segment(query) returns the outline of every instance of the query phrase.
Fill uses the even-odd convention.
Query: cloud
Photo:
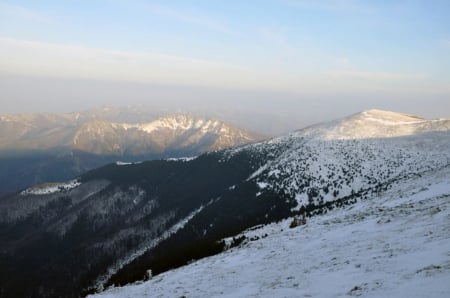
[[[206,15],[196,12],[177,9],[171,7],[153,4],[141,3],[136,6],[140,7],[145,10],[156,15],[166,18],[179,22],[195,25],[199,27],[205,28],[212,31],[229,34],[233,34],[232,30],[227,26],[221,22],[216,19]]]
[[[12,17],[39,23],[44,23],[48,24],[52,23],[51,19],[47,16],[41,13],[25,8],[20,6],[1,3],[0,4],[0,15],[8,16]]]
[[[234,65],[230,65],[220,62],[151,53],[117,51],[77,46],[73,46],[4,38],[0,38],[0,75],[27,75],[43,77],[77,78],[88,79],[113,80],[187,86],[198,86],[268,90],[288,88],[289,79],[278,78],[269,73],[262,73]]]
[[[334,63],[337,68],[340,69],[350,70],[355,68],[354,64],[351,62],[349,58],[345,57],[339,57],[335,59]]]
[[[376,81],[381,82],[404,81],[424,79],[425,75],[418,73],[404,73],[398,72],[376,71],[364,70],[364,67],[359,66],[355,64],[352,60],[347,57],[336,57],[334,60],[335,69],[325,72],[324,75],[328,78],[339,80],[353,80],[370,81],[374,82]]]
[[[423,79],[425,76],[421,74],[411,73],[399,73],[385,72],[363,71],[353,71],[350,70],[346,71],[330,71],[325,73],[326,76],[336,79],[357,79],[378,81],[399,80]]]
[[[261,37],[262,37],[272,45],[276,47],[282,54],[286,56],[290,56],[294,55],[298,53],[298,49],[291,44],[286,37],[286,29],[280,27],[262,26],[257,29],[257,31]]]
[[[345,69],[323,73],[315,73],[303,74],[299,72],[290,72],[282,68],[253,69],[215,61],[196,59],[185,57],[142,52],[115,51],[103,49],[38,42],[5,38],[0,38],[0,76],[12,76],[17,75],[50,78],[68,78],[94,80],[133,82],[175,86],[219,88],[234,90],[244,90],[264,92],[283,92],[295,94],[322,94],[334,95],[338,93],[364,93],[376,91],[397,92],[410,92],[415,88],[431,89],[427,87],[427,83],[423,76],[419,74],[361,71],[357,71]],[[438,86],[432,90],[443,89]]]
[[[322,0],[318,1],[302,0],[282,0],[282,2],[290,6],[305,9],[323,11],[339,12],[354,13],[368,13],[374,9],[370,7],[367,4],[357,0]]]

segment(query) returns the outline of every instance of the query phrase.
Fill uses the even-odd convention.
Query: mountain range
[[[183,158],[130,163],[114,163],[91,171],[65,183],[36,185],[20,192],[0,199],[0,292],[6,297],[76,297],[102,290],[113,285],[118,286],[149,278],[149,270],[155,275],[240,245],[251,238],[239,233],[253,227],[270,224],[287,218],[304,215],[309,218],[332,213],[336,207],[353,206],[373,201],[394,190],[405,191],[404,185],[410,185],[414,179],[430,177],[450,168],[450,119],[427,120],[416,116],[377,110],[369,110],[342,119],[305,128],[284,136],[242,146],[209,152],[194,158]],[[257,238],[268,237],[265,232]]]
[[[254,141],[261,137],[218,120],[179,114],[161,117],[151,121],[134,123],[113,121],[113,119],[130,119],[134,112],[138,120],[145,116],[133,111],[126,110],[120,113],[120,109],[98,111],[88,111],[83,113],[7,115],[0,116],[0,170],[0,193],[11,192],[38,183],[49,181],[63,181],[74,177],[86,171],[117,160],[132,161],[190,156],[195,156],[202,153],[240,145]]]

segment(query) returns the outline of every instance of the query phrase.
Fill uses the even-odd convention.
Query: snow
[[[148,123],[136,124],[123,124],[123,128],[127,130],[133,128],[143,131],[149,134],[160,130],[169,129],[175,131],[179,130],[184,131],[193,130],[191,129],[201,130],[204,134],[211,130],[222,124],[222,123],[216,120],[211,120],[197,119],[191,116],[182,114],[178,114],[171,116],[163,117]]]
[[[164,159],[167,161],[179,161],[188,162],[196,159],[197,157],[198,156],[194,156],[192,157],[182,157],[174,158],[170,158]]]
[[[257,184],[260,189],[266,189],[264,188],[268,187],[268,183],[264,182],[258,182]]]
[[[25,190],[20,193],[22,195],[43,195],[55,193],[65,191],[75,188],[81,184],[82,183],[77,180],[72,180],[67,182],[61,183],[50,183],[34,186]]]
[[[446,119],[428,120],[415,116],[388,111],[374,110],[368,110],[342,119],[323,124],[314,125],[298,132],[302,134],[328,140],[364,139],[379,138],[389,138],[412,135],[425,132],[436,131],[445,131],[450,129],[450,120]]]
[[[138,164],[142,163],[142,161],[134,162],[130,162],[116,161],[116,165],[121,166],[129,165]]]
[[[176,117],[164,118],[159,119],[154,121],[147,124],[140,125],[139,129],[140,129],[148,133],[152,133],[153,131],[168,128],[166,129],[177,130],[177,129],[184,130],[189,130],[194,126],[193,119],[183,115],[177,115]]]
[[[255,241],[248,241],[223,253],[159,275],[147,282],[109,290],[100,294],[100,297],[334,297],[348,296],[383,297],[450,297],[450,253],[450,120],[427,120],[414,116],[378,110],[370,110],[328,123],[316,125],[279,138],[224,151],[223,161],[243,150],[267,160],[246,180],[253,180],[259,187],[256,197],[269,190],[286,194],[296,199],[298,205],[294,210],[308,204],[320,204],[349,196],[356,192],[364,199],[351,206],[310,218],[305,226],[289,229],[290,220],[250,230],[244,233],[248,239],[260,238]]]
[[[111,127],[117,131],[126,131],[130,130],[136,133],[144,134],[144,137],[149,137],[164,148],[171,144],[176,144],[181,147],[189,147],[195,144],[202,142],[204,138],[209,139],[210,136],[217,138],[211,146],[211,150],[221,149],[253,141],[254,139],[250,134],[218,120],[210,119],[204,119],[184,114],[176,114],[174,115],[166,116],[147,123],[110,123]],[[78,137],[75,137],[75,145],[78,141]],[[96,133],[100,136],[100,131]]]
[[[156,276],[149,281],[118,288],[113,288],[99,294],[95,297],[251,297],[343,297],[352,296],[375,297],[450,297],[450,166],[440,170],[418,177],[408,178],[398,182],[389,190],[371,199],[363,200],[353,205],[331,211],[326,214],[309,218],[306,225],[290,229],[288,220],[243,232],[248,238],[259,236],[258,240],[246,242],[221,254],[200,260],[183,267]]]
[[[278,152],[251,175],[247,180],[255,180],[261,190],[272,190],[285,193],[296,199],[298,205],[297,210],[311,201],[318,204],[349,196],[354,192],[363,192],[369,196],[399,179],[444,167],[450,164],[450,120],[426,120],[413,116],[377,110],[371,110],[339,120],[317,125],[270,141],[244,146],[240,148],[229,150],[230,155],[245,149],[257,153],[267,151]],[[405,135],[404,122],[418,132],[412,135]],[[380,125],[379,121],[389,121],[389,129]],[[374,138],[375,132],[383,137]],[[374,125],[369,124],[377,117]]]

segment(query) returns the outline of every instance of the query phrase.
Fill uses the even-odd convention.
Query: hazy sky
[[[379,108],[421,114],[428,117],[450,117],[450,1],[330,0],[273,0],[145,1],[141,0],[65,1],[0,1],[0,113],[40,111],[73,111],[101,105],[127,105],[140,104],[183,109],[190,106],[212,111],[231,111],[239,109],[269,119],[280,119],[294,126],[337,117],[370,108]]]

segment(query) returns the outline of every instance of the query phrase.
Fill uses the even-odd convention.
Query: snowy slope
[[[317,206],[356,194],[360,196],[370,197],[399,179],[431,171],[450,165],[450,120],[426,120],[419,117],[384,111],[370,110],[339,120],[313,126],[273,140],[229,150],[229,157],[241,150],[252,150],[256,154],[267,150],[276,152],[275,158],[268,161],[249,177],[257,182],[262,191],[275,191],[296,198],[298,205],[297,209],[312,204]]]
[[[418,116],[374,109],[365,111],[337,120],[324,124],[313,125],[299,132],[302,134],[321,138],[327,140],[361,139],[380,138],[388,138],[418,134],[433,131],[446,131],[450,129],[450,120],[444,119],[427,120]]]
[[[202,118],[198,118],[188,115],[180,114],[176,114],[145,123],[118,123],[101,120],[93,120],[82,125],[77,131],[73,138],[72,147],[88,152],[102,153],[107,152],[117,154],[117,153],[132,152],[135,154],[143,154],[147,152],[158,153],[166,151],[183,150],[193,150],[196,154],[208,151],[216,150],[243,144],[248,143],[254,140],[254,136],[249,133],[218,120]]]
[[[393,187],[369,200],[364,200],[353,205],[310,218],[306,225],[290,229],[288,220],[243,233],[247,238],[260,239],[246,242],[221,254],[197,261],[187,266],[161,274],[146,282],[109,290],[94,297],[287,297],[343,297],[352,296],[375,297],[450,297],[450,203],[450,167],[432,173],[396,182]]]

